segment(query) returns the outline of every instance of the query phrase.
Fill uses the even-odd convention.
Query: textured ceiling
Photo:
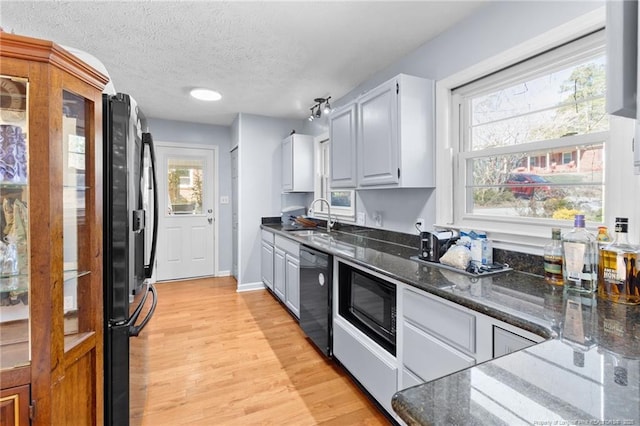
[[[54,2],[10,1],[1,0],[0,5],[0,24],[4,31],[46,39],[90,53],[104,63],[117,90],[131,94],[149,117],[222,125],[229,125],[238,112],[289,118],[305,118],[315,98],[329,96],[338,99],[362,82],[481,7],[482,1],[424,1],[402,2],[367,1],[291,1],[287,2],[205,1]],[[213,104],[189,99],[188,90],[197,86],[212,88],[222,93],[223,99]]]

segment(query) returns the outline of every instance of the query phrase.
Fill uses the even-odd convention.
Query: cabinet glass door
[[[83,294],[88,293],[90,282],[90,260],[88,243],[85,238],[89,233],[87,220],[86,201],[91,188],[87,186],[86,172],[88,168],[87,148],[85,134],[88,103],[84,98],[64,90],[63,95],[62,139],[63,155],[63,244],[64,287],[63,298],[64,320],[64,332],[66,336],[73,335],[87,330],[82,330]]]
[[[29,233],[28,200],[29,195],[27,102],[28,84],[27,80],[8,76],[0,76],[0,201],[1,205],[0,214],[0,370],[30,364],[30,354],[29,321],[30,317],[29,296]]]

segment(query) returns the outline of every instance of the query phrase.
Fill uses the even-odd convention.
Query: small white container
[[[485,265],[493,263],[493,250],[491,241],[485,237],[487,236],[471,240],[471,261],[477,265]]]

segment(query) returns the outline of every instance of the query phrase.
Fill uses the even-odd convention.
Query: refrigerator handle
[[[127,322],[126,325],[130,328],[135,324],[145,304],[147,299],[147,297],[150,291],[149,289],[150,285],[148,282],[144,282],[147,286],[141,300],[137,307],[135,309],[133,313],[131,313]]]
[[[157,291],[154,285],[150,284],[147,292],[144,297],[142,301],[134,313],[130,320],[129,327],[129,336],[138,336],[152,317],[154,313],[155,309],[157,305]],[[140,324],[136,326],[135,322],[141,311],[143,306],[146,301],[146,298],[149,292],[152,293],[152,304],[150,309],[146,316]]]
[[[158,191],[156,171],[156,162],[155,151],[153,141],[151,134],[147,132],[142,134],[143,143],[148,145],[151,159],[151,167],[154,196],[153,209],[153,229],[151,249],[149,264],[145,265],[144,268],[145,278],[151,278],[155,262],[158,234]]]

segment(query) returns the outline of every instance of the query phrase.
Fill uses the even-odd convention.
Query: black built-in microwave
[[[380,278],[344,263],[339,263],[339,295],[338,305],[339,315],[349,322],[394,356],[396,352],[396,286]]]

